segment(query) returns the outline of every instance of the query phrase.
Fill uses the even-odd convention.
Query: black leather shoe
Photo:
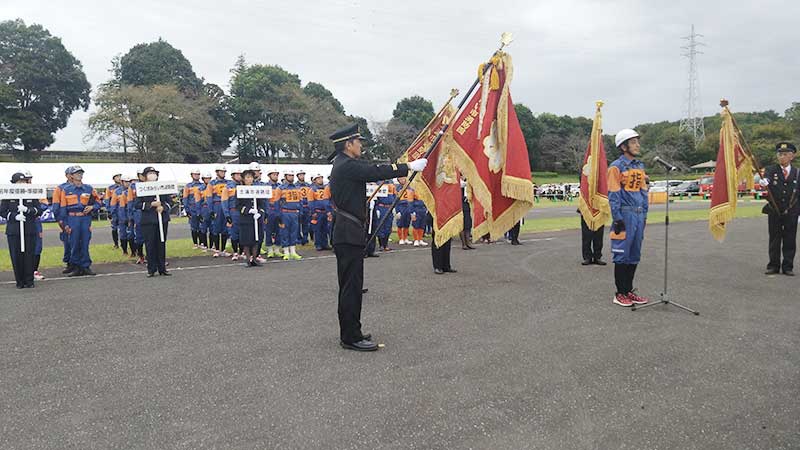
[[[434,272],[435,274],[440,275],[446,273],[443,270],[436,268],[435,267]]]
[[[511,245],[522,245],[522,243],[518,240],[512,240]]]
[[[148,272],[147,275],[148,278],[151,278],[155,276],[155,273],[152,273]]]
[[[93,276],[97,274],[90,269],[92,268],[86,268],[84,269],[83,270],[83,275],[86,275]]]
[[[444,272],[447,273],[457,273],[457,270],[456,270],[452,268],[448,268],[450,269],[445,269]]]
[[[592,260],[588,259],[584,259],[580,265],[587,266],[592,264]]]
[[[72,265],[68,265],[65,269],[62,270],[62,274],[69,274],[77,270],[77,267]]]
[[[606,264],[608,263],[601,259],[596,259],[595,261],[594,259],[594,264],[602,266],[608,265]]]
[[[34,288],[34,284],[33,283],[29,283],[24,285],[24,288]]]
[[[173,275],[169,272],[165,271],[161,272],[159,272],[160,275],[165,276],[171,276]]]
[[[354,343],[350,343],[340,342],[342,348],[356,351],[367,352],[376,351],[378,348],[377,344],[376,344],[370,340],[365,339]]]
[[[362,340],[372,341],[372,337],[371,333],[367,333],[367,334],[362,335]]]
[[[786,270],[782,273],[785,273],[783,274],[789,276],[793,276],[795,275],[792,270]]]
[[[765,272],[766,275],[772,275],[777,274],[779,273],[778,269],[768,268]]]
[[[71,272],[66,276],[71,277],[77,277],[85,275],[84,270],[85,269],[77,268],[73,271]]]

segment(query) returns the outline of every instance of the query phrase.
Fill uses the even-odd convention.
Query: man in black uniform
[[[365,225],[367,215],[366,206],[366,183],[407,175],[409,170],[422,171],[427,163],[427,159],[419,159],[407,164],[375,165],[360,160],[363,139],[356,124],[335,132],[330,138],[336,146],[330,180],[331,200],[334,210],[334,222],[332,234],[332,240],[336,257],[339,288],[338,306],[341,346],[346,349],[361,351],[376,351],[378,347],[371,339],[371,335],[363,335],[360,322],[362,299],[364,256],[367,236]]]
[[[14,273],[17,289],[34,288],[34,263],[35,243],[37,231],[36,226],[36,219],[43,213],[44,209],[36,199],[26,199],[21,201],[16,199],[5,199],[0,202],[0,216],[6,220],[6,233],[8,241],[8,247]],[[23,172],[13,173],[11,180],[11,184],[26,184],[29,180]],[[25,240],[25,252],[22,251],[21,238]]]
[[[769,196],[774,200],[765,205],[762,212],[768,215],[769,245],[769,262],[765,273],[769,275],[776,274],[780,271],[789,276],[793,276],[793,262],[796,250],[796,238],[800,208],[797,203],[800,198],[800,179],[800,171],[790,165],[796,153],[796,148],[792,143],[782,142],[776,145],[778,164],[766,168],[760,184],[767,188]],[[781,252],[783,256],[783,261],[781,265]],[[779,211],[772,205],[777,205]]]

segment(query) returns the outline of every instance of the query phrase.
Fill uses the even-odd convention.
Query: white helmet
[[[202,178],[212,178],[212,173],[208,171],[207,171],[202,174]]]
[[[200,168],[195,166],[196,167],[193,167],[190,173],[191,174],[199,174],[201,173]]]
[[[257,162],[252,162],[248,165],[248,169],[250,170],[257,171],[261,171],[261,168],[259,163]]]
[[[244,171],[238,166],[235,166],[231,171],[231,175],[236,174],[240,174]]]
[[[32,177],[32,175],[30,171],[26,169],[22,171],[23,175],[26,179],[31,179]]]
[[[123,180],[128,181],[133,181],[138,180],[138,178],[136,174],[132,173],[127,173],[123,178]]]
[[[641,136],[637,132],[631,129],[623,129],[616,134],[615,139],[615,146],[618,148],[622,144],[630,139]]]
[[[215,171],[227,171],[226,167],[223,165],[218,165],[215,167]]]
[[[311,180],[314,181],[318,178],[323,178],[323,175],[319,174],[315,174],[312,178]]]

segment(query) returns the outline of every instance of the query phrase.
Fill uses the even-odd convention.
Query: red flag
[[[463,230],[463,219],[460,180],[460,174],[456,167],[454,159],[449,149],[443,147],[441,141],[428,156],[429,164],[414,180],[411,186],[420,196],[433,218],[433,230],[435,234],[435,243],[438,247],[444,244],[451,238],[458,235]],[[456,109],[448,102],[422,132],[412,145],[400,159],[400,161],[411,161],[422,157],[435,140],[443,126],[448,123],[456,113]]]
[[[589,144],[584,157],[580,180],[580,198],[579,209],[588,227],[595,231],[608,222],[611,217],[610,207],[608,199],[607,169],[607,159],[602,136],[602,119],[601,108],[604,102],[598,101]]]
[[[738,185],[742,180],[747,183],[748,188],[752,188],[754,165],[749,153],[745,151],[739,139],[739,135],[726,101],[723,101],[722,124],[720,131],[720,142],[715,169],[709,216],[709,228],[712,235],[717,241],[723,241],[726,233],[726,224],[734,219],[737,202]]]
[[[509,54],[499,53],[492,58],[492,66],[484,76],[482,65],[479,70],[483,83],[453,123],[445,138],[445,144],[455,156],[458,167],[465,175],[472,188],[475,197],[486,211],[489,234],[496,240],[517,223],[533,205],[533,189],[527,147],[515,112],[510,94],[510,83],[514,72]],[[472,236],[479,236],[474,230]]]

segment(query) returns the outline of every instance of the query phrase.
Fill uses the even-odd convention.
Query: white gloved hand
[[[376,211],[376,218],[379,219],[380,219],[381,215],[380,211]]]
[[[253,214],[254,220],[258,220],[261,216],[261,214],[257,212],[256,212]]]
[[[400,220],[402,216],[401,213],[396,213],[395,215],[395,219],[398,220]]]
[[[15,217],[15,219],[19,222],[25,222],[26,220],[26,219],[23,213],[18,213]]]
[[[28,207],[22,204],[19,204],[17,207],[18,212],[21,213],[25,213],[28,211]]]
[[[258,210],[255,208],[251,208],[248,212],[253,215],[258,214]]]
[[[759,180],[759,184],[763,187],[767,187],[769,185],[769,181],[766,179],[762,178]]]
[[[418,172],[424,170],[427,165],[427,159],[425,158],[422,158],[415,160],[408,163],[408,166],[410,170]]]

